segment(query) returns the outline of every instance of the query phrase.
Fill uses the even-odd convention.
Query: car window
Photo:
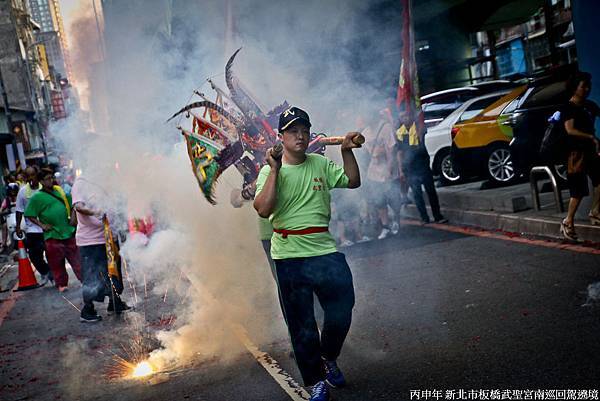
[[[513,112],[517,109],[521,107],[523,103],[528,97],[531,93],[533,89],[534,88],[529,88],[525,93],[508,103],[508,105],[502,110],[501,114],[508,114]]]
[[[451,101],[453,102],[442,103],[438,103],[434,102],[422,104],[422,108],[424,113],[424,118],[427,120],[431,119],[444,118],[446,117],[459,107],[463,103],[458,101]]]
[[[557,82],[547,85],[534,88],[531,93],[523,103],[521,107],[530,108],[551,105],[566,101],[566,82]]]
[[[422,107],[425,112],[432,112],[442,110],[453,110],[459,107],[462,103],[458,101],[453,101],[455,102],[441,103],[425,103]]]
[[[521,95],[527,88],[524,84],[523,86],[517,88],[495,102],[489,105],[483,112],[483,117],[494,117],[499,115],[507,106],[513,100]]]
[[[466,101],[477,96],[478,91],[471,88],[468,89],[430,96],[423,100],[422,107],[425,120],[439,120],[445,118],[458,108]]]
[[[501,114],[505,114],[512,113],[517,107],[520,101],[520,98],[517,98],[510,102],[501,113]]]
[[[498,95],[496,96],[488,97],[474,102],[469,106],[465,110],[461,115],[458,122],[462,122],[470,119],[481,113],[485,108],[498,100],[505,95]]]

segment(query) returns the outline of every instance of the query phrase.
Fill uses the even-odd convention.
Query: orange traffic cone
[[[18,241],[18,253],[19,275],[19,288],[15,291],[21,291],[39,288],[40,286],[37,281],[27,254],[22,237]]]

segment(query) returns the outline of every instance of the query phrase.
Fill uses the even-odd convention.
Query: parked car
[[[451,156],[454,170],[463,177],[482,177],[496,183],[506,183],[511,181],[515,176],[509,145],[512,138],[512,129],[507,125],[503,124],[510,116],[501,114],[508,104],[527,90],[527,85],[515,89],[487,107],[477,115],[468,120],[456,123],[451,130],[452,144]]]
[[[428,94],[421,97],[421,101],[424,114],[425,122],[427,128],[435,126],[459,107],[466,101],[486,94],[516,87],[518,84],[505,80],[494,80],[463,87],[449,89]]]
[[[429,94],[421,97],[422,106],[426,127],[429,128],[438,124],[467,100],[477,97],[478,89],[471,87],[466,87],[462,88],[455,88]]]
[[[442,185],[459,182],[461,178],[455,171],[453,167],[451,155],[452,142],[451,131],[454,124],[468,120],[482,112],[486,107],[495,102],[510,92],[509,90],[504,90],[469,100],[464,103],[437,125],[428,129],[424,139],[426,147],[430,156],[432,172],[438,176]]]
[[[482,92],[488,93],[514,89],[522,85],[521,83],[513,81],[505,80],[493,80],[489,81],[486,81],[470,85],[472,87],[476,88]]]
[[[548,118],[568,102],[568,97],[566,93],[566,81],[560,81],[543,84],[532,84],[525,92],[508,104],[502,114],[511,116],[502,123],[512,129],[513,137],[510,143],[510,149],[516,174],[528,174],[533,165],[544,164],[539,155],[540,145],[548,123]],[[556,171],[560,177],[566,180],[566,172],[561,160],[556,160]]]

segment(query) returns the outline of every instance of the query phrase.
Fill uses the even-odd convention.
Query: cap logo
[[[284,118],[288,116],[289,115],[295,116],[295,112],[291,110],[293,109],[291,108],[290,108],[286,110],[285,111],[283,115]]]

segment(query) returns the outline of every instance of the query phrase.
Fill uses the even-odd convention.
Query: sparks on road
[[[154,368],[148,361],[144,361],[139,363],[133,368],[131,375],[132,377],[137,378],[148,376],[156,372]]]

